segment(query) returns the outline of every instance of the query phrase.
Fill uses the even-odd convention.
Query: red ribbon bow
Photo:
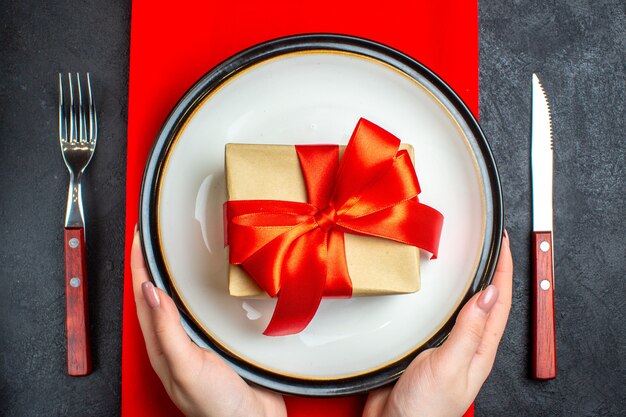
[[[378,126],[360,118],[339,164],[339,148],[335,145],[295,146],[304,177],[308,195],[308,203],[269,200],[250,200],[228,201],[226,205],[231,264],[240,264],[269,296],[278,296],[277,304],[272,318],[264,334],[273,336],[297,333],[305,328],[314,316],[323,296],[351,297],[352,287],[346,263],[344,244],[344,232],[385,238],[424,249],[436,256],[444,217],[436,210],[419,202],[417,196],[420,192],[418,181],[408,153],[404,150],[398,151],[400,140]]]

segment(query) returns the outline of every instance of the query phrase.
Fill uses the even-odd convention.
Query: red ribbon
[[[346,263],[343,233],[350,233],[385,238],[424,249],[436,256],[444,217],[436,210],[419,202],[417,198],[420,188],[409,154],[404,150],[399,150],[400,140],[378,126],[360,118],[339,164],[339,148],[335,145],[295,146],[304,177],[308,195],[308,203],[268,200],[250,200],[228,201],[226,205],[231,264],[240,264],[265,292],[279,298],[273,316],[264,334],[272,336],[294,334],[304,329],[314,316],[323,296],[351,297],[352,287]]]

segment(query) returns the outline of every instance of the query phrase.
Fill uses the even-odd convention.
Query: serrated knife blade
[[[533,206],[533,231],[553,231],[553,151],[551,117],[548,99],[537,75],[533,73],[532,82],[532,117],[531,150]]]
[[[533,253],[533,280],[532,284],[533,300],[533,310],[532,377],[539,380],[548,380],[556,377],[556,344],[554,298],[553,226],[553,145],[550,107],[546,93],[537,75],[532,75],[532,116],[531,139],[531,160],[533,215],[532,249]]]

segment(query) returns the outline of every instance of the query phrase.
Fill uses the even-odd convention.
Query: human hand
[[[500,257],[492,285],[472,298],[463,308],[449,337],[442,346],[422,352],[410,365],[394,387],[380,389],[370,394],[364,412],[364,417],[383,416],[387,417],[411,415],[438,416],[460,416],[470,405],[490,372],[507,319],[511,303],[512,265],[508,236],[504,236]],[[200,348],[190,340],[181,325],[178,310],[169,296],[153,286],[149,280],[136,232],[131,255],[131,266],[137,311],[151,364],[175,404],[188,416],[286,416],[284,401],[280,395],[259,388],[249,387],[216,353]]]
[[[427,350],[418,355],[393,387],[385,388],[373,392],[369,395],[363,417],[400,417],[409,416],[454,417],[462,416],[471,404],[492,369],[498,346],[505,328],[511,304],[513,267],[508,235],[505,231],[500,255],[492,284],[472,297],[462,309],[448,338],[440,347]]]
[[[200,348],[188,337],[180,323],[179,313],[172,299],[164,292],[154,287],[149,278],[141,250],[138,232],[135,233],[131,254],[131,266],[135,301],[139,320],[151,365],[159,377],[171,399],[184,414],[190,417],[219,417],[223,416],[276,417],[286,416],[286,409],[282,396],[262,389],[249,386],[214,352]]]

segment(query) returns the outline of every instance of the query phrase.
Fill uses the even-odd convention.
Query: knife
[[[539,380],[547,380],[556,378],[556,349],[554,295],[553,232],[553,150],[550,108],[547,97],[537,75],[532,75],[532,110],[531,155],[533,218],[532,246],[533,258],[533,268],[532,283],[533,303],[532,378]]]

